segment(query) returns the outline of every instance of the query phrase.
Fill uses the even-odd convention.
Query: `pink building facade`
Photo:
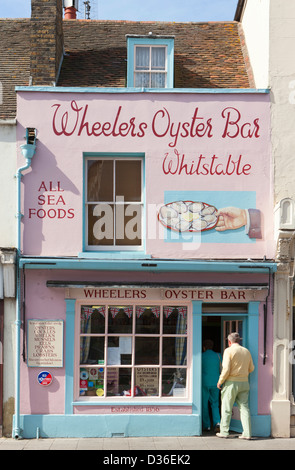
[[[270,155],[270,97],[266,90],[139,90],[134,88],[114,89],[83,89],[51,87],[17,87],[18,147],[22,144],[27,129],[36,131],[36,148],[30,166],[24,170],[19,198],[22,217],[20,228],[19,291],[20,295],[19,316],[19,360],[17,404],[14,419],[14,434],[23,433],[24,437],[77,437],[172,435],[202,435],[202,340],[213,339],[216,352],[223,353],[228,333],[238,330],[253,356],[255,370],[251,375],[250,405],[254,435],[269,436],[272,392],[272,327],[271,320],[275,247],[273,229],[273,185]],[[235,407],[232,423],[232,430],[241,430],[238,411]],[[19,151],[19,168],[25,163]]]

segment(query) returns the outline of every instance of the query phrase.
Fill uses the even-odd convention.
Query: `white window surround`
[[[106,338],[104,349],[106,354],[108,354],[108,338],[115,337],[128,338],[132,337],[132,363],[123,365],[113,365],[109,363],[108,355],[100,364],[81,364],[81,338],[86,337],[81,331],[80,317],[81,319],[81,308],[94,306],[85,300],[77,302],[76,307],[76,314],[75,361],[75,386],[74,399],[77,405],[79,403],[95,402],[101,405],[105,405],[114,403],[123,404],[127,401],[137,405],[140,402],[164,404],[175,403],[191,403],[191,341],[190,336],[192,316],[190,305],[186,302],[179,303],[171,302],[152,302],[142,301],[135,302],[120,301],[120,307],[133,306],[132,333],[107,333],[107,322],[105,334],[88,334],[89,339],[97,337]],[[162,364],[162,358],[158,364],[135,364],[134,360],[135,338],[148,337],[158,339],[160,344],[160,351],[166,338],[176,340],[175,334],[166,334],[163,330],[163,324],[164,308],[176,308],[176,309],[184,307],[187,312],[187,329],[185,334],[181,333],[180,339],[185,337],[187,340],[186,348],[187,358],[183,364],[176,365]],[[134,396],[133,392],[131,396],[112,396],[106,393],[106,383],[107,377],[106,370],[115,368],[126,369],[132,369],[132,378],[131,382],[134,390],[136,369],[148,368],[157,369],[159,372],[159,387],[158,392],[154,397],[151,393],[146,396]],[[160,324],[162,325],[158,334],[136,334],[135,329],[136,315],[135,317],[136,305],[143,307],[158,306],[160,310]],[[101,396],[96,394],[86,395],[80,394],[80,387],[81,371],[84,370],[88,371],[93,368],[101,369],[104,382],[104,387],[105,393]],[[173,393],[173,380],[171,383],[171,394],[163,394],[163,386],[162,370],[169,371],[174,372],[176,368],[186,373],[186,387],[182,389],[183,393]],[[110,308],[118,306],[118,302],[104,302],[101,304],[96,302],[94,309],[98,308],[102,305],[105,306],[105,313]],[[159,352],[161,358],[163,354]]]

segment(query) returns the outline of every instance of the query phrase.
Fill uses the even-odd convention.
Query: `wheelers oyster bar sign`
[[[231,301],[238,302],[248,302],[254,300],[264,300],[267,293],[267,288],[259,287],[250,287],[248,288],[192,288],[171,288],[167,289],[159,288],[136,289],[130,288],[124,288],[120,289],[114,288],[96,288],[74,289],[70,297],[84,298],[91,300],[121,300],[133,300],[178,301],[182,301],[227,302]]]

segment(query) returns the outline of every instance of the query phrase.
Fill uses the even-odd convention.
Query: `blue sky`
[[[134,20],[148,21],[152,20],[163,21],[229,21],[233,20],[238,0],[148,0],[144,1],[134,0],[111,0],[107,1],[97,0],[90,0],[92,5],[91,15],[91,19]],[[31,0],[0,0],[0,18],[5,18],[30,17],[31,9],[30,10]],[[84,18],[84,0],[79,0],[79,18]]]

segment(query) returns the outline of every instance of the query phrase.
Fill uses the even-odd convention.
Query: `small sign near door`
[[[63,320],[28,320],[28,349],[27,362],[29,367],[63,367]]]

